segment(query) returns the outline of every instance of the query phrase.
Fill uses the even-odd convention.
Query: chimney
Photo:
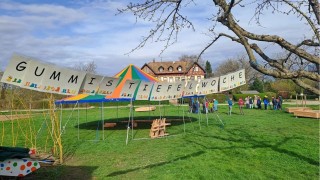
[[[153,63],[155,63],[155,59],[153,59]]]

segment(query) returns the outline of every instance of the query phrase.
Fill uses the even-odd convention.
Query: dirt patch
[[[32,117],[32,115],[25,114],[21,114],[19,115],[0,115],[0,121],[7,121],[19,119],[28,119]]]

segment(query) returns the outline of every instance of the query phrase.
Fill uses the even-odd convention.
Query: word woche
[[[148,82],[137,80],[130,80],[122,81],[122,79],[98,75],[61,67],[36,60],[32,58],[14,54],[11,59],[7,67],[1,80],[1,82],[18,86],[22,88],[30,89],[38,91],[68,95],[77,95],[78,93],[94,95],[96,94],[110,96],[114,93],[115,89],[121,84],[122,88],[118,98],[134,98],[137,100],[162,100],[175,99],[183,97],[216,93],[226,91],[242,85],[246,84],[245,77],[245,73],[244,69],[223,76],[206,79],[199,81],[192,81],[172,83],[162,82]]]

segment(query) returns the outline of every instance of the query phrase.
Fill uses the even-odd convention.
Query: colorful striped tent
[[[137,67],[131,64],[125,68],[113,77],[120,78],[120,80],[112,95],[105,97],[108,99],[116,99],[120,97],[120,94],[123,87],[127,79],[128,80],[139,80],[149,82],[158,82],[158,79],[144,72]]]
[[[103,95],[97,95],[81,94],[77,94],[79,95],[69,97],[56,101],[56,104],[64,104],[83,103],[94,103],[101,102],[122,101],[130,101],[130,99],[121,99],[119,98],[121,90],[125,84],[126,80],[132,80],[132,79],[136,80],[140,80],[148,82],[158,82],[158,79],[144,72],[137,67],[131,64],[125,68],[113,77],[120,78],[120,80],[112,95],[111,95],[107,97]]]

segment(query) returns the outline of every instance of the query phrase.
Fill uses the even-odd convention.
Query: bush
[[[264,92],[266,93],[251,94],[235,94],[233,95],[234,101],[238,101],[241,96],[243,99],[248,96],[253,97],[254,97],[254,95],[260,96],[262,99],[264,96],[268,96],[268,98],[269,98],[273,97],[271,96],[276,97],[276,93],[272,92]]]

